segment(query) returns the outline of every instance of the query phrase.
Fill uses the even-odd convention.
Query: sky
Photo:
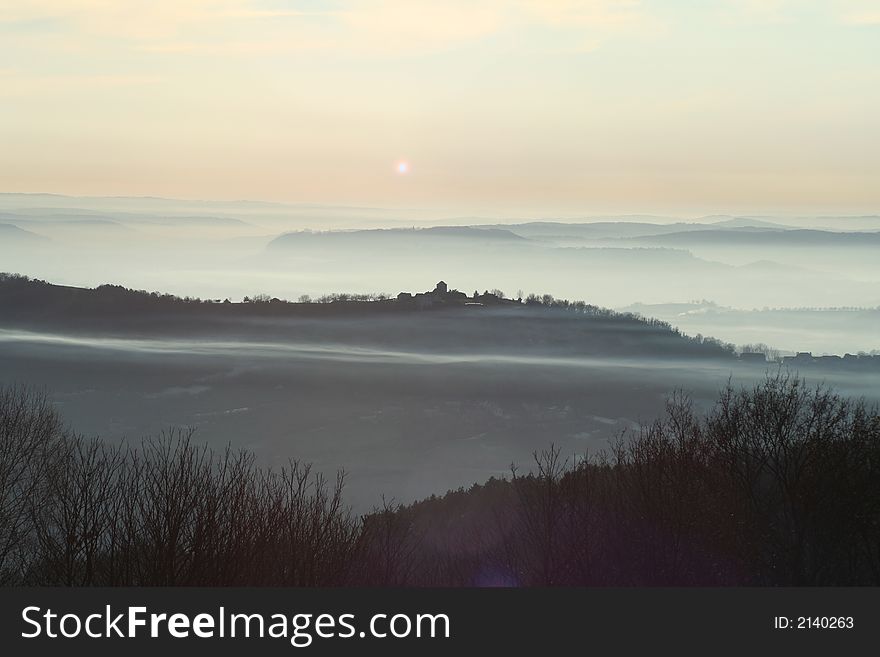
[[[677,212],[880,213],[880,1],[876,0],[139,0],[0,0],[0,191],[263,200],[505,213]]]

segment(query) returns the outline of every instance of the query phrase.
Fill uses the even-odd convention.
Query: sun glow
[[[396,165],[396,170],[399,175],[405,175],[409,173],[410,167],[409,163],[405,161],[399,161]]]

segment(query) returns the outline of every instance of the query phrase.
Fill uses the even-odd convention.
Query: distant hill
[[[431,242],[471,241],[509,243],[525,242],[525,239],[509,230],[490,228],[477,228],[462,226],[441,226],[428,228],[402,228],[321,232],[301,231],[286,233],[272,240],[268,245],[268,249],[283,249],[287,247],[303,245],[314,246],[327,246],[336,245],[341,246],[364,245],[381,243],[392,244]]]
[[[398,298],[364,301],[333,298],[324,303],[291,303],[272,298],[243,303],[217,302],[188,299],[106,285],[91,289],[55,285],[14,275],[0,274],[0,327],[50,333],[86,333],[94,335],[241,339],[319,345],[346,345],[360,349],[377,349],[430,354],[494,354],[508,358],[531,357],[668,357],[733,358],[733,347],[711,338],[689,338],[665,322],[620,313],[584,303],[533,295],[524,300],[490,304],[492,293],[461,299],[459,303],[422,306],[405,293]],[[466,296],[450,289],[449,298]]]
[[[79,233],[91,235],[97,232],[101,233],[118,232],[131,233],[134,229],[130,226],[106,218],[83,216],[84,217],[57,219],[48,217],[44,218],[26,218],[16,217],[15,221],[19,224],[37,231],[43,230],[54,235],[52,231],[62,232],[66,235]],[[1,212],[0,219],[6,218]]]
[[[722,219],[710,222],[712,226],[728,228],[757,228],[783,230],[790,230],[793,226],[787,226],[782,224],[748,217],[730,217],[732,218]]]
[[[788,246],[811,247],[843,247],[866,248],[880,245],[880,233],[868,232],[837,232],[817,230],[802,230],[798,229],[777,231],[751,228],[739,228],[724,230],[698,230],[652,235],[626,239],[629,243],[680,246],[714,245],[721,246],[769,246],[784,247]]]
[[[784,264],[765,259],[761,259],[738,266],[738,270],[743,271],[760,274],[773,275],[794,275],[808,277],[814,277],[822,275],[816,272],[806,268],[788,264]]]
[[[0,245],[17,243],[22,244],[37,244],[51,242],[48,238],[43,236],[21,228],[15,225],[4,223],[0,223]]]
[[[585,223],[573,223],[540,221],[515,224],[495,224],[474,226],[480,229],[497,229],[509,231],[523,237],[538,239],[571,238],[590,239],[601,239],[651,235],[701,229],[706,227],[702,224],[675,223],[666,224],[629,221],[604,221]]]
[[[98,212],[74,208],[65,208],[62,212],[49,208],[34,208],[30,209],[0,212],[0,219],[16,223],[48,223],[71,226],[104,223],[113,223],[118,225],[135,224],[179,226],[249,226],[247,222],[233,217],[219,216],[181,215],[167,216],[149,213],[107,212]]]
[[[481,280],[494,269],[507,270],[527,263],[535,286],[544,286],[550,272],[563,276],[607,276],[615,280],[640,278],[648,270],[660,268],[672,276],[682,276],[700,272],[704,275],[724,275],[733,270],[731,266],[699,259],[684,249],[614,243],[567,241],[548,243],[538,238],[524,237],[508,229],[444,226],[431,228],[385,229],[319,232],[290,232],[275,238],[258,257],[261,263],[268,257],[278,258],[280,265],[319,267],[349,271],[354,268],[390,271],[396,266],[401,275],[418,277],[428,272],[442,277],[453,266],[462,279]],[[381,287],[388,289],[387,281]]]
[[[880,230],[880,215],[798,216],[741,216],[733,217],[720,215],[703,217],[698,220],[704,223],[721,223],[732,219],[735,225],[738,221],[742,227],[772,227],[837,231],[873,231]]]
[[[753,232],[780,231],[792,231],[795,227],[750,218],[732,217],[726,218],[706,217],[694,222],[659,223],[636,221],[602,221],[573,223],[544,221],[513,224],[495,224],[476,226],[480,228],[496,228],[508,230],[524,237],[549,241],[578,239],[584,241],[635,238],[652,238],[659,235],[676,235],[686,233],[715,233],[726,234],[731,231],[747,230]]]
[[[809,225],[819,227],[819,226],[835,230],[880,230],[880,215],[863,215],[859,216],[822,216],[807,218],[802,221]]]

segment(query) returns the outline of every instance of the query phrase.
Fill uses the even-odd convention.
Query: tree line
[[[699,413],[686,396],[676,395],[669,402],[666,415],[620,441],[611,452],[568,461],[554,447],[536,454],[532,470],[407,505],[387,504],[360,517],[345,506],[343,473],[331,481],[297,460],[275,470],[256,466],[254,454],[244,450],[213,451],[195,442],[190,431],[172,431],[135,445],[113,445],[69,432],[44,394],[21,387],[0,390],[0,582],[6,585],[479,586],[646,585],[880,585],[880,419],[876,410],[824,387],[809,388],[798,378],[779,374],[748,389],[724,389],[712,410]]]

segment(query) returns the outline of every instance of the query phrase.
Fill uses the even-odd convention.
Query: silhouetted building
[[[415,296],[415,300],[417,308],[422,309],[433,307],[435,300],[435,296],[431,293],[426,293],[422,294],[418,294]]]
[[[404,291],[397,295],[397,301],[404,303],[414,303],[417,309],[425,309],[440,306],[479,306],[505,303],[507,302],[494,294],[487,292],[482,295],[476,293],[472,300],[467,294],[454,289],[450,290],[446,282],[441,280],[436,285],[433,290],[413,295]]]
[[[783,357],[783,363],[791,365],[809,365],[814,363],[814,359],[811,352],[799,352],[794,356],[787,356]]]

